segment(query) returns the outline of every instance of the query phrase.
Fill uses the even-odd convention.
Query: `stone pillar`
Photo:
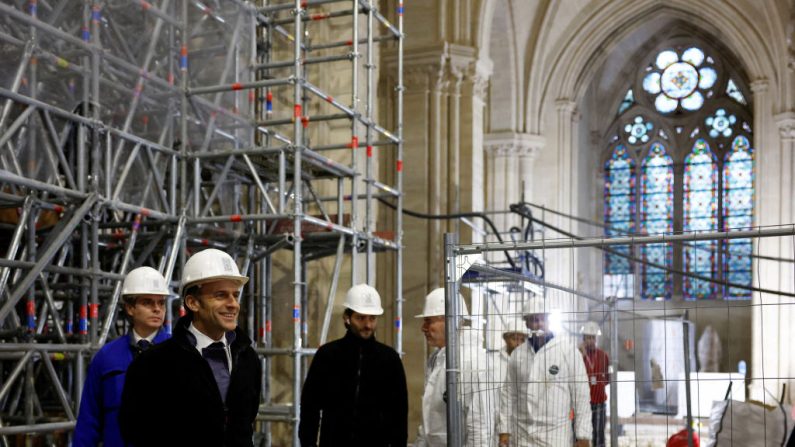
[[[576,114],[576,103],[569,98],[556,100],[556,125],[557,181],[558,187],[555,208],[562,213],[576,214],[576,162],[574,142]],[[546,278],[556,283],[569,286],[575,286],[573,257],[575,253],[571,250],[560,249],[546,252]],[[548,215],[544,218],[558,228],[570,233],[575,229],[572,220],[561,216],[552,216]],[[565,236],[547,229],[546,238],[560,238]],[[549,195],[554,197],[554,192]]]
[[[486,190],[487,196],[485,209],[492,211],[508,211],[510,205],[523,200],[529,202],[533,202],[532,186],[534,161],[544,146],[545,142],[543,136],[511,132],[490,133],[484,137],[484,147],[487,159],[486,177],[487,181]],[[497,214],[492,218],[500,230],[506,230],[512,226],[520,224],[520,219],[514,215]]]
[[[793,121],[791,114],[784,114],[773,117],[769,87],[767,80],[757,80],[751,84],[754,110],[754,135],[756,190],[755,224],[760,226],[775,225],[792,222],[792,143],[788,135]],[[775,396],[780,395],[783,382],[779,377],[792,377],[792,371],[788,366],[790,344],[781,342],[792,339],[791,321],[783,318],[793,303],[792,299],[754,292],[752,302],[752,356],[750,397],[761,402],[774,403],[770,393]],[[792,290],[792,275],[791,266],[785,266],[778,262],[761,259],[754,259],[754,285],[775,290]],[[763,238],[755,241],[754,249],[757,254],[778,257],[792,257],[791,238]],[[778,126],[779,133],[773,125],[774,121]]]
[[[408,210],[437,215],[484,209],[483,164],[483,110],[488,74],[476,66],[474,48],[447,43],[409,50],[404,55],[404,77],[406,90],[404,96],[404,206]],[[475,236],[468,226],[456,220],[428,220],[409,217],[404,220],[404,338],[404,363],[407,371],[423,371],[426,345],[420,330],[422,321],[411,317],[421,312],[425,295],[432,289],[443,285],[444,260],[442,246],[444,232],[459,230],[461,243],[470,242]],[[408,374],[407,379],[411,399],[418,403],[423,393],[423,374]],[[414,435],[420,416],[420,405],[410,408],[410,440]],[[475,225],[483,225],[475,219]]]

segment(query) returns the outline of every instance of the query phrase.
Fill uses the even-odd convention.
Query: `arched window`
[[[632,234],[668,234],[681,231],[696,232],[747,228],[753,225],[753,160],[751,119],[742,78],[735,70],[736,66],[707,45],[681,41],[658,47],[637,70],[635,80],[615,99],[618,113],[608,133],[608,152],[605,164],[604,212],[607,235]],[[682,299],[748,299],[750,294],[743,286],[750,286],[752,279],[752,246],[750,240],[730,240],[720,244],[708,241],[677,244],[650,244],[639,248],[617,247],[605,254],[605,293],[620,296],[638,296],[648,300],[662,300],[681,295]]]
[[[642,194],[642,203],[641,220],[644,233],[651,234],[659,234],[670,233],[673,229],[673,162],[662,144],[654,143],[643,161]],[[650,244],[642,247],[642,258],[644,262],[642,270],[641,291],[641,297],[648,299],[667,299],[671,297],[671,278],[663,267],[671,265],[672,255],[671,247],[667,244]]]
[[[717,230],[717,186],[718,172],[714,154],[704,139],[698,139],[685,159],[684,172],[684,212],[683,229],[687,232],[701,232]],[[684,248],[684,264],[687,271],[701,277],[716,278],[717,265],[716,252],[716,245],[714,241],[687,242]],[[714,297],[716,289],[713,282],[691,277],[684,277],[683,295],[689,299]]]

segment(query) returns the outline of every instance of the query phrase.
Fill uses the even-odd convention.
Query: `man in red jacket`
[[[606,404],[607,398],[605,389],[609,381],[609,357],[605,352],[597,347],[597,337],[601,335],[601,331],[597,323],[590,321],[584,324],[581,329],[583,340],[581,348],[590,386],[593,432],[593,447],[605,447]]]

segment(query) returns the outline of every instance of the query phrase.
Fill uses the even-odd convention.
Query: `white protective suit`
[[[489,372],[486,360],[486,352],[478,342],[478,331],[464,327],[461,332],[461,347],[460,351],[461,371],[459,378],[459,395],[462,405],[465,447],[484,447],[494,445],[494,425],[493,414],[498,402],[493,391],[496,385]],[[426,371],[424,392],[422,402],[422,423],[415,447],[447,447],[447,408],[445,400],[446,382],[446,348],[435,350],[429,359]]]
[[[573,341],[554,337],[535,353],[530,339],[511,353],[506,380],[502,386],[497,425],[498,433],[509,433],[511,447],[571,447],[575,441],[572,424],[578,439],[592,440],[592,425],[588,379],[581,353],[577,350]],[[572,409],[574,414],[573,425],[570,416]]]

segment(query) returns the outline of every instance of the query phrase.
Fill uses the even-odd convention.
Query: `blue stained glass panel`
[[[643,231],[648,234],[658,234],[669,233],[673,231],[673,160],[667,153],[663,145],[659,143],[654,143],[642,164],[642,184],[641,219]],[[642,286],[642,298],[655,300],[670,299],[672,290],[670,277],[664,269],[643,263]],[[648,263],[663,266],[670,267],[672,262],[672,250],[669,244],[649,244],[642,247],[641,251],[643,260]]]
[[[687,232],[695,232],[712,231],[717,229],[717,180],[718,176],[717,165],[714,154],[704,139],[698,139],[695,143],[691,152],[685,159],[684,188],[684,220],[683,229]],[[685,270],[703,277],[712,278],[716,277],[716,244],[713,240],[687,243],[684,250]],[[688,277],[684,277],[683,291],[685,299],[694,299],[715,298],[716,288],[713,282]]]
[[[635,206],[635,173],[634,162],[629,155],[625,146],[619,145],[614,150],[610,158],[605,164],[604,217],[606,225],[606,235],[611,236],[625,235],[634,232]],[[605,258],[606,274],[628,274],[632,272],[632,265],[627,258],[616,254],[606,253]],[[616,246],[616,251],[628,255],[630,254],[629,246]]]
[[[738,136],[734,139],[731,150],[725,155],[723,170],[723,202],[724,230],[748,229],[753,225],[753,153],[747,138],[743,136]],[[724,241],[723,269],[724,277],[729,283],[750,286],[752,282],[752,243],[750,239],[736,239]],[[750,291],[735,287],[727,287],[724,292],[724,299],[751,299]]]
[[[634,104],[635,100],[634,99],[634,95],[632,89],[629,89],[626,94],[619,107],[618,111],[618,115],[620,115]]]

